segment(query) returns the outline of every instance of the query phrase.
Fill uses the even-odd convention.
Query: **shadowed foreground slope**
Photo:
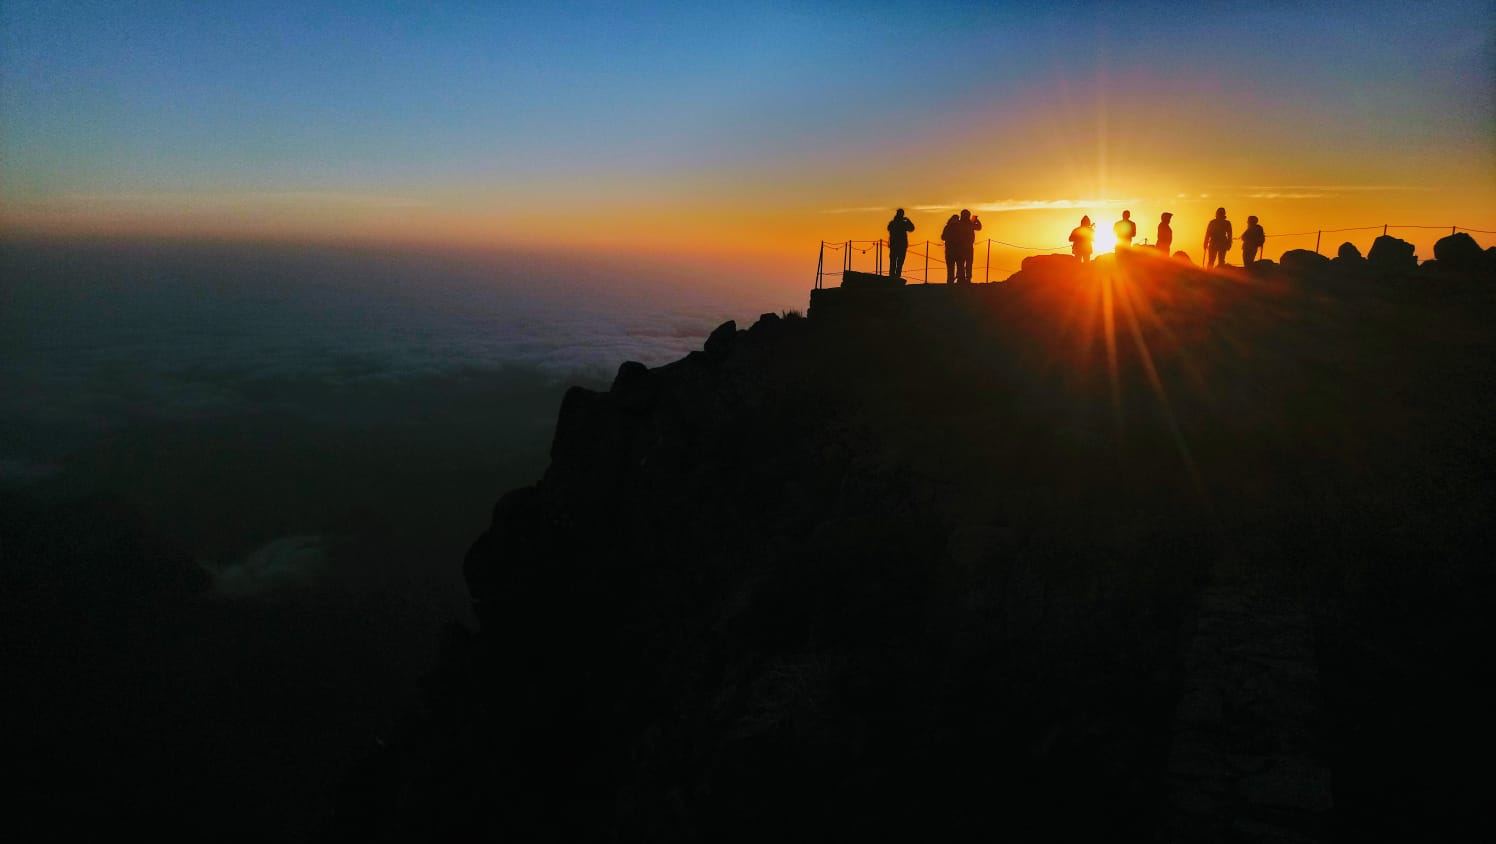
[[[697,354],[654,370],[626,363],[606,394],[575,388],[565,397],[546,476],[503,497],[464,565],[482,627],[452,636],[420,712],[350,778],[331,831],[346,837],[679,840],[845,839],[900,836],[911,840],[1299,836],[1460,833],[1476,823],[1479,787],[1456,773],[1457,749],[1490,738],[1474,692],[1484,678],[1491,576],[1481,551],[1491,537],[1495,290],[1490,271],[1383,273],[1341,264],[1216,275],[1138,253],[1079,270],[1068,258],[1033,259],[1006,284],[816,292],[808,319],[765,316],[746,332],[723,326]]]

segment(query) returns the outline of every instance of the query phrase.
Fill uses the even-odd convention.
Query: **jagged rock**
[[[537,547],[540,525],[538,516],[540,501],[538,487],[530,486],[510,491],[501,497],[493,508],[490,526],[471,546],[464,559],[463,572],[471,598],[481,614],[485,614],[486,606],[503,597],[502,588],[505,573],[501,567],[505,563],[514,570],[531,564]]]
[[[705,342],[704,349],[707,355],[715,359],[722,359],[727,357],[731,352],[737,338],[737,330],[735,321],[728,320],[713,330]]]
[[[1297,249],[1285,252],[1281,257],[1281,264],[1284,269],[1290,272],[1313,272],[1329,265],[1330,259],[1325,256],[1311,250]]]
[[[1464,232],[1457,232],[1440,239],[1435,243],[1434,250],[1435,259],[1448,268],[1460,271],[1478,271],[1489,268],[1490,264],[1488,258],[1471,235]]]
[[[648,379],[648,367],[640,362],[632,361],[625,361],[619,368],[611,387],[611,392],[619,392],[641,384]]]
[[[1190,255],[1186,252],[1182,250],[1178,250],[1173,253],[1173,259],[1185,263],[1193,265],[1193,261]]]
[[[1358,262],[1364,260],[1363,256],[1359,249],[1351,242],[1343,242],[1337,250],[1337,258],[1343,261],[1352,262]]]
[[[1412,243],[1388,235],[1383,235],[1376,238],[1367,256],[1368,267],[1381,272],[1410,272],[1417,269],[1417,261]]]
[[[575,439],[582,428],[587,414],[598,402],[601,396],[597,392],[580,386],[573,386],[565,393],[559,413],[550,451],[550,455],[553,460]]]
[[[1255,262],[1246,269],[1253,275],[1269,275],[1275,272],[1278,268],[1278,264],[1272,260],[1263,258]]]
[[[1337,284],[1325,257],[1303,250],[1285,255],[1272,277],[1318,272],[1315,285],[1180,283],[1207,276],[1187,263],[1139,259],[1127,286],[1109,286],[1065,255],[1024,262],[1036,284],[814,291],[809,319],[763,317],[740,337],[730,322],[685,360],[653,368],[623,366],[608,393],[572,389],[563,401],[549,467],[538,484],[504,497],[464,565],[482,626],[436,676],[416,725],[384,752],[390,771],[358,811],[387,813],[388,828],[528,840],[960,839],[993,831],[1064,840],[1155,839],[1163,765],[1178,720],[1199,733],[1256,715],[1239,702],[1278,701],[1294,712],[1294,670],[1269,683],[1247,682],[1281,659],[1279,639],[1265,636],[1239,655],[1243,695],[1187,698],[1176,647],[1213,558],[1231,548],[1244,574],[1280,570],[1337,613],[1324,628],[1338,672],[1321,675],[1376,724],[1403,724],[1406,710],[1439,741],[1344,744],[1365,768],[1404,771],[1459,743],[1437,714],[1481,699],[1425,693],[1481,660],[1489,564],[1461,548],[1487,545],[1489,492],[1482,460],[1491,414],[1490,296],[1429,299],[1408,319],[1406,286]],[[1227,828],[1242,809],[1319,811],[1326,783],[1306,771],[1248,762],[1220,773],[1245,786],[1175,795]],[[1458,660],[1405,636],[1407,600],[1387,600],[1388,633],[1364,601],[1410,593],[1459,623],[1427,634]],[[1230,756],[1202,756],[1185,746],[1175,772],[1215,774]],[[1435,546],[1448,576],[1405,564]],[[1224,640],[1203,615],[1192,640]],[[1375,769],[1361,787],[1396,787]],[[640,392],[652,396],[647,414],[628,410]],[[1444,787],[1465,782],[1421,764]],[[1306,495],[1308,477],[1338,493]],[[1366,658],[1381,648],[1399,653],[1396,663]]]

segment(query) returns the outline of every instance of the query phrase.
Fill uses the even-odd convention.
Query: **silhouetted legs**
[[[895,245],[891,245],[889,255],[889,271],[888,276],[894,278],[901,277],[907,251],[907,245],[901,247]]]
[[[946,283],[951,284],[955,283],[956,271],[958,262],[955,250],[951,248],[946,248],[946,274],[947,276]]]
[[[971,280],[973,258],[970,253],[963,253],[957,260],[956,274],[958,283],[969,284]]]
[[[1206,264],[1207,268],[1212,268],[1218,266],[1226,266],[1226,258],[1227,248],[1211,246],[1208,250]]]
[[[1249,245],[1243,245],[1243,266],[1250,267],[1257,261],[1258,247]]]

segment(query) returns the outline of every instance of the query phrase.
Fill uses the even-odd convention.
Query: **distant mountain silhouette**
[[[1461,776],[1456,757],[1492,738],[1481,689],[1489,674],[1496,423],[1496,263],[1476,245],[1442,241],[1431,263],[1380,239],[1366,259],[1283,256],[1245,271],[1207,272],[1141,249],[1080,265],[1070,256],[1036,256],[1003,284],[815,290],[807,319],[766,314],[745,331],[727,322],[689,357],[655,369],[625,362],[607,392],[572,388],[561,407],[549,467],[538,483],[504,494],[464,562],[481,629],[454,633],[403,731],[351,773],[328,836],[348,840],[1123,840],[1455,838],[1483,827],[1484,785]]]

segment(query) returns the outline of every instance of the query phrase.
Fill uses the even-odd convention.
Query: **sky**
[[[1222,205],[1240,228],[1255,213],[1272,238],[1266,252],[1314,244],[1302,231],[1388,224],[1496,228],[1496,2],[1367,3],[703,3],[185,2],[6,2],[0,5],[0,225],[10,233],[224,237],[643,254],[699,265],[728,260],[803,277],[813,266],[820,240],[877,239],[895,206],[907,208],[921,235],[935,240],[946,216],[966,206],[984,217],[984,236],[1023,246],[1058,247],[1084,212],[1108,226],[1127,207],[1149,238],[1162,211],[1173,212],[1176,246],[1197,250],[1205,221]],[[1437,230],[1399,230],[1429,258]],[[1021,251],[994,260],[1016,266]]]

